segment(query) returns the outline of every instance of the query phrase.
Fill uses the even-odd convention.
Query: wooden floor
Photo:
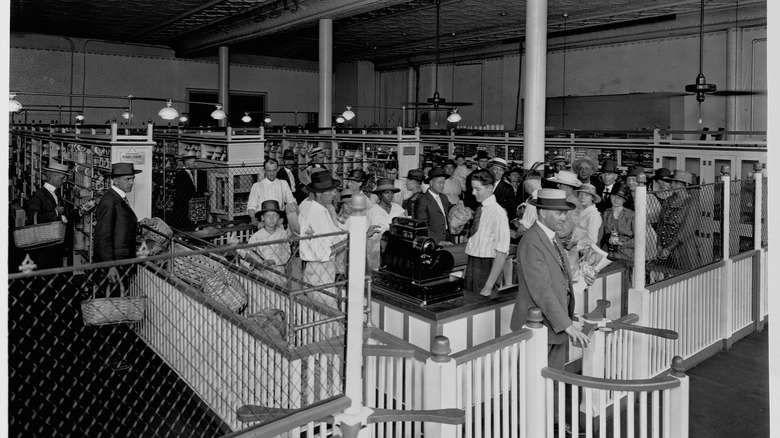
[[[720,353],[689,370],[690,386],[690,438],[700,438],[769,437],[768,326],[763,331],[754,333],[734,344],[731,349]]]

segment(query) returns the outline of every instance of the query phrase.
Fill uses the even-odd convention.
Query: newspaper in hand
[[[579,261],[578,272],[581,276],[586,278],[595,279],[600,270],[609,265],[612,261],[608,259],[608,253],[599,248],[596,244],[590,241],[590,239],[581,239],[577,245],[577,251],[579,255]]]

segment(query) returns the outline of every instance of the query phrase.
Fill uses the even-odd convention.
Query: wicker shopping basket
[[[230,272],[222,266],[216,269],[213,275],[203,277],[202,284],[203,291],[209,298],[226,307],[232,311],[238,314],[242,313],[248,302],[248,295],[246,290],[236,275]]]
[[[66,230],[66,224],[60,220],[38,224],[37,221],[37,213],[33,216],[34,224],[32,225],[18,228],[13,232],[15,247],[27,249],[44,247],[63,243]]]
[[[147,296],[126,296],[125,287],[119,282],[122,297],[117,297],[95,298],[95,289],[93,289],[93,298],[81,302],[82,317],[85,325],[102,325],[141,321],[144,317],[147,299]]]

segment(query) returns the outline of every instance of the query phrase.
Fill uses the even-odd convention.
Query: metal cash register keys
[[[440,248],[431,238],[427,237],[427,222],[399,217],[393,219],[389,231],[383,236],[381,246],[381,267],[372,273],[374,284],[383,287],[399,299],[423,306],[449,300],[462,296],[462,279],[449,276],[454,266],[454,259],[451,253]]]

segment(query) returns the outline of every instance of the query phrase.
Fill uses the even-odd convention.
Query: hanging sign
[[[120,157],[119,161],[126,163],[132,163],[137,166],[145,165],[145,158],[144,153],[140,152],[123,152],[125,153],[120,153]]]

